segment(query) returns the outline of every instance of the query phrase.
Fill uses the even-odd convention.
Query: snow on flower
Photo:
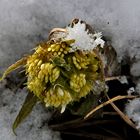
[[[75,43],[73,45],[73,49],[89,50],[91,50],[97,47],[98,46],[102,47],[103,48],[105,42],[102,38],[102,33],[100,32],[96,33],[96,32],[93,34],[89,33],[89,31],[90,30],[86,29],[86,24],[82,22],[81,21],[80,19],[77,23],[75,23],[73,27],[68,26],[66,29],[68,34],[67,35],[65,38],[66,40],[75,39]]]

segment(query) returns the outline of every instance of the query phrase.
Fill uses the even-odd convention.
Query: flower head
[[[93,85],[94,84],[96,80],[102,80],[101,62],[97,55],[92,51],[85,51],[77,50],[73,52],[70,51],[72,46],[71,45],[74,41],[69,42],[71,41],[67,40],[69,41],[55,42],[49,42],[42,44],[41,44],[35,49],[35,53],[30,56],[27,60],[26,67],[26,73],[28,78],[27,85],[28,89],[33,92],[36,96],[43,100],[43,102],[47,105],[45,106],[63,107],[72,102],[78,100],[82,97],[84,97],[92,91]]]
[[[22,65],[25,65],[25,69],[27,78],[27,88],[44,103],[46,106],[61,107],[63,112],[66,106],[71,103],[80,99],[87,96],[91,91],[95,91],[93,86],[96,85],[97,81],[100,81],[100,83],[104,83],[103,69],[102,62],[95,48],[100,45],[102,48],[105,42],[100,38],[102,37],[101,33],[97,33],[93,34],[89,33],[86,29],[86,25],[79,20],[78,23],[73,26],[73,28],[69,27],[66,27],[67,33],[64,37],[57,40],[50,40],[46,42],[40,43],[35,49],[34,53],[22,59],[8,68],[5,72],[3,78],[9,73]]]

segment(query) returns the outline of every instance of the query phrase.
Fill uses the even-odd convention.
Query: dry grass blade
[[[67,32],[67,30],[63,28],[55,28],[51,30],[49,34],[49,38],[54,32]]]
[[[4,79],[8,74],[17,69],[23,65],[25,65],[28,57],[23,57],[23,58],[19,60],[14,64],[13,64],[10,66],[9,66],[0,79],[0,81]]]
[[[105,81],[107,82],[108,81],[117,80],[121,77],[119,76],[115,76],[111,77],[105,77]]]
[[[105,81],[107,82],[108,81],[118,80],[123,76],[113,76],[111,77],[105,77]],[[130,77],[128,76],[124,76],[128,78]]]
[[[102,115],[118,115],[118,113],[116,112],[103,112]]]
[[[93,113],[105,106],[112,103],[112,102],[123,99],[127,99],[136,98],[136,96],[131,96],[125,95],[127,96],[121,96],[119,95],[115,97],[111,99],[110,99],[107,101],[101,104],[88,113],[84,118],[85,119],[89,118]]]
[[[136,129],[136,127],[134,123],[130,120],[128,116],[123,113],[113,102],[110,102],[110,103],[114,109],[120,116],[125,122],[135,129]],[[110,101],[110,99],[107,94],[107,97]]]
[[[99,125],[110,124],[114,125],[116,122],[116,121],[109,119],[111,120],[101,120],[103,121],[99,120],[91,121],[87,121],[81,118],[82,119],[78,119],[66,122],[62,122],[58,124],[53,124],[49,125],[49,129],[50,128],[56,131],[61,131],[71,129],[83,127],[95,126],[95,127]]]

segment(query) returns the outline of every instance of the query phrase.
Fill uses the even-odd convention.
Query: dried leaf
[[[98,48],[99,53],[102,60],[102,62],[104,66],[104,72],[106,77],[111,76],[121,75],[120,74],[120,72],[121,68],[119,63],[117,59],[117,54],[115,50],[111,45],[106,43],[104,47],[105,48]]]
[[[19,60],[14,64],[13,64],[10,66],[9,66],[0,79],[0,81],[4,79],[8,74],[17,69],[23,65],[25,65],[28,57],[23,57],[23,58]]]

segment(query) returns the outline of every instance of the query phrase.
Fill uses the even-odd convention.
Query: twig
[[[111,77],[105,77],[105,81],[108,82],[106,81],[118,80],[122,77],[124,76],[113,76]],[[128,78],[129,78],[129,76],[125,76]]]
[[[134,123],[130,120],[128,116],[123,113],[113,102],[110,102],[111,105],[114,109],[120,116],[125,122],[135,129],[136,129],[136,127]],[[109,96],[107,94],[107,98],[110,100]]]
[[[99,128],[112,135],[113,135],[120,140],[122,140],[120,139],[124,140],[121,136],[114,132],[106,128],[100,127]]]
[[[114,77],[105,77],[105,81],[108,81],[117,80],[121,77],[120,76],[116,76]]]
[[[67,32],[67,30],[63,28],[55,28],[51,30],[49,34],[50,37],[54,32],[58,31],[56,32]]]
[[[103,112],[102,115],[118,115],[118,113],[116,112]]]
[[[90,122],[92,121],[88,122],[86,120],[82,119],[77,119],[75,120],[66,122],[58,124],[53,125],[49,125],[50,128],[57,131],[62,131],[66,129],[77,128],[89,126],[94,126],[98,125],[96,126],[103,124],[109,124],[110,123],[114,125],[115,122],[116,124],[116,121],[112,120],[101,120],[103,121],[99,120],[97,120]]]
[[[115,97],[111,99],[110,99],[107,101],[101,104],[88,113],[84,118],[85,119],[89,118],[92,114],[101,108],[109,104],[110,104],[115,101],[123,99],[127,99],[130,98],[128,99],[132,98],[136,98],[136,96],[128,96],[130,95],[122,96],[119,95]]]

